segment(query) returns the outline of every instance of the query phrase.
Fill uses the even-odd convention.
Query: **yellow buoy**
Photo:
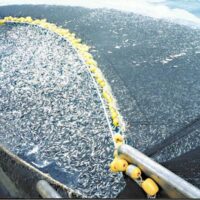
[[[128,166],[128,162],[125,160],[121,158],[117,157],[116,156],[110,165],[110,170],[113,172],[121,172],[126,171],[126,169]]]
[[[31,16],[25,18],[25,20],[26,22],[30,23],[34,20],[30,17]]]
[[[120,126],[119,125],[119,119],[117,117],[113,119],[113,125],[116,127]]]
[[[100,78],[98,79],[103,79],[103,76],[100,70],[98,69],[97,69],[94,74],[94,76],[96,79]]]
[[[87,52],[83,52],[82,55],[85,59],[92,60],[93,60],[93,56],[89,53]]]
[[[49,29],[49,25],[47,23],[43,23],[40,25],[44,28]],[[59,32],[58,34],[60,34]]]
[[[0,25],[3,25],[5,23],[4,20],[0,20]]]
[[[92,73],[96,72],[98,68],[94,66],[90,66],[89,69]]]
[[[102,88],[106,86],[106,82],[105,81],[101,81],[99,84]]]
[[[118,115],[116,111],[112,110],[114,111],[111,111],[111,115],[112,119],[117,118]]]
[[[101,88],[105,87],[106,84],[104,80],[100,78],[96,78],[98,79],[96,80],[100,87],[103,87]]]
[[[106,90],[104,90],[102,94],[104,99],[106,100],[108,104],[114,103],[113,102],[114,100],[111,94]]]
[[[79,44],[81,41],[82,40],[78,38],[74,38],[73,41],[70,42],[76,47],[80,45]],[[83,57],[85,58],[84,55]]]
[[[141,170],[137,167],[134,165],[129,165],[126,170],[126,174],[132,178],[133,180],[137,179],[141,177]]]
[[[109,93],[108,92],[104,90],[102,94],[104,99],[108,101],[109,102],[111,102],[111,98]]]
[[[13,19],[13,17],[9,16],[7,17],[5,17],[4,20],[7,21],[12,21]]]
[[[113,99],[110,95],[109,98],[107,100],[108,103],[112,103],[113,101]]]
[[[111,114],[111,117],[112,115],[114,119],[116,116],[115,117],[116,113],[118,115],[117,109],[115,108],[114,104],[110,104],[109,106],[109,110]]]
[[[62,29],[57,29],[56,27],[57,30],[56,30],[58,34],[59,34],[65,37],[66,36],[68,36],[69,32],[68,30]],[[49,26],[50,29],[54,29],[56,28],[54,26]]]
[[[119,151],[115,150],[113,155],[114,157],[114,158],[118,156],[118,152]]]
[[[24,17],[20,17],[19,20],[20,23],[22,23],[26,20],[25,19]]]
[[[40,24],[40,20],[37,19],[33,21],[33,24],[39,25]]]
[[[89,53],[88,52],[90,48],[90,47],[85,44],[79,44],[78,46],[79,50],[82,54],[82,57],[85,53]]]
[[[90,66],[97,66],[97,62],[91,59],[87,59],[89,60],[86,60],[86,64]]]
[[[146,180],[142,182],[141,186],[146,193],[151,196],[152,196],[156,195],[159,190],[158,186],[157,185],[151,178],[147,178]]]
[[[76,38],[75,42],[76,40],[76,43],[81,43],[82,40],[80,38]]]
[[[115,143],[123,143],[124,139],[124,137],[120,134],[118,133],[114,135],[113,138]]]

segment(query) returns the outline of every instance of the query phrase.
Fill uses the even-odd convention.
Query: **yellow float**
[[[113,172],[122,172],[126,171],[126,170],[128,166],[128,162],[125,160],[121,158],[117,157],[116,156],[110,165],[110,170]]]
[[[119,127],[119,119],[117,117],[113,119],[113,124],[115,127]]]
[[[146,180],[142,182],[141,186],[146,193],[150,196],[154,196],[158,193],[159,189],[157,185],[151,178],[147,178]]]
[[[118,133],[114,135],[113,138],[115,143],[123,143],[124,141],[124,137],[120,134]]]
[[[126,170],[126,174],[133,179],[133,180],[138,179],[141,177],[141,170],[137,167],[134,165],[129,165]]]

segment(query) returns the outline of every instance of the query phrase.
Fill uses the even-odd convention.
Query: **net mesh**
[[[113,156],[113,143],[109,129],[99,96],[85,65],[81,61],[79,57],[68,42],[59,36],[41,28],[34,26],[22,24],[7,24],[0,27],[0,139],[1,143],[15,153],[35,166],[68,186],[79,190],[85,194],[92,197],[116,197],[119,192],[124,188],[125,183],[120,173],[114,174],[109,172],[108,166]]]

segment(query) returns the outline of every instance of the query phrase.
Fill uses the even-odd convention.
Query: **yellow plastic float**
[[[136,166],[131,164],[131,165],[128,166],[126,170],[126,174],[132,178],[133,180],[138,179],[141,177],[141,173],[142,174],[140,169]]]
[[[121,143],[121,145],[124,141],[124,137],[120,134],[118,133],[114,135],[113,138],[115,143]]]
[[[142,182],[141,186],[146,193],[150,196],[154,196],[158,193],[159,189],[157,185],[151,178],[147,178],[146,180]]]
[[[116,116],[113,120],[113,125],[116,127],[120,126],[119,125],[119,120]]]
[[[111,162],[110,167],[110,171],[113,172],[124,172],[132,179],[136,181],[139,185],[146,193],[148,197],[155,197],[159,190],[158,186],[157,185],[151,178],[147,178],[147,179],[143,181],[142,176],[142,172],[140,168],[132,164],[128,164],[128,161],[127,161],[119,156],[118,153],[118,147],[124,143],[124,138],[120,133],[116,133],[113,137],[113,139],[115,143],[115,148],[113,156],[114,156],[114,160]]]
[[[95,66],[90,66],[89,69],[92,73],[95,73],[96,72],[98,68]]]
[[[118,151],[116,150],[114,150],[114,155],[113,153],[114,158],[118,156]]]
[[[110,170],[113,172],[122,172],[126,171],[126,170],[128,166],[128,162],[125,160],[118,157],[115,157],[111,164],[110,165]]]
[[[5,21],[4,20],[0,20],[0,25],[4,25]]]

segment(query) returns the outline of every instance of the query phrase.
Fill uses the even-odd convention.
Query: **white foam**
[[[97,8],[103,8],[114,9],[128,12],[132,12],[143,15],[148,16],[159,19],[165,19],[175,21],[177,21],[181,23],[184,21],[188,23],[189,22],[195,24],[200,24],[200,18],[199,18],[187,11],[182,9],[172,9],[163,4],[164,0],[105,0],[64,0],[60,1],[56,0],[0,0],[0,5],[8,5],[31,4],[35,4],[42,5],[40,4],[54,5],[75,6],[85,7],[88,8],[92,9]]]
[[[186,55],[186,53],[185,52],[181,52],[183,53],[176,54],[169,56],[173,59],[174,58],[176,58]]]
[[[170,62],[175,58],[176,58],[186,55],[185,51],[184,53],[183,51],[182,53],[171,55],[164,60],[161,61],[162,64],[166,64]]]
[[[36,145],[33,149],[27,152],[27,155],[36,154],[39,150],[39,146]]]
[[[43,168],[49,165],[50,163],[51,165],[51,162],[44,160],[46,161],[44,161],[40,163],[32,162],[32,165],[33,163],[36,167],[40,168]]]

